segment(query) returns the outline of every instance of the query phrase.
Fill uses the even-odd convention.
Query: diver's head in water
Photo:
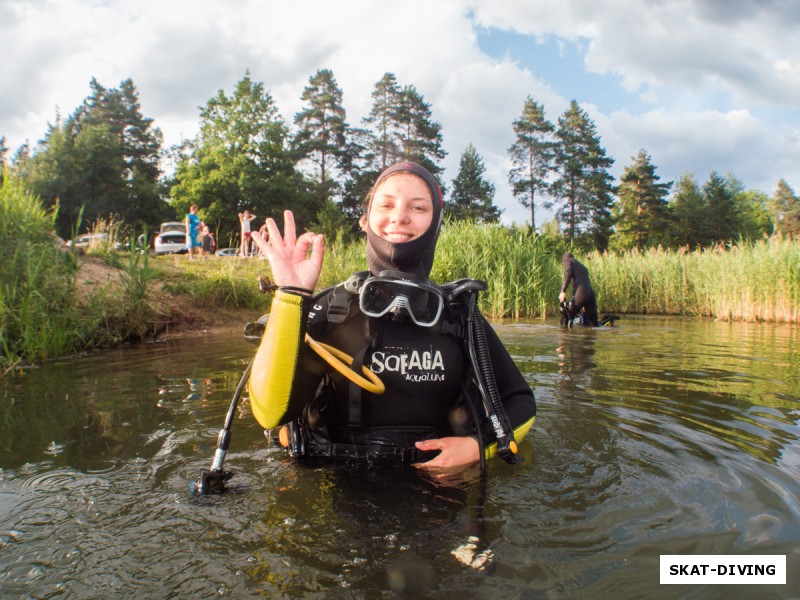
[[[408,162],[402,162],[387,168],[377,179],[367,198],[367,210],[360,224],[367,234],[367,254],[369,269],[374,275],[387,270],[397,270],[427,278],[431,270],[443,215],[443,203],[440,188],[431,173],[419,164]]]

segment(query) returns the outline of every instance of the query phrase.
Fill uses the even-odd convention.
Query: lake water
[[[537,423],[520,447],[526,462],[514,466],[491,460],[486,478],[470,472],[458,481],[436,481],[411,468],[313,468],[292,463],[281,450],[268,446],[245,401],[234,418],[232,444],[224,466],[236,473],[226,495],[191,496],[188,485],[209,463],[235,387],[256,347],[237,337],[201,337],[145,344],[47,364],[0,380],[0,596],[4,598],[212,598],[369,598],[397,596],[435,598],[799,598],[800,587],[800,328],[787,326],[625,316],[614,328],[561,330],[556,322],[506,323],[494,325],[537,394]],[[786,555],[788,584],[772,586],[659,585],[659,556],[665,554]]]

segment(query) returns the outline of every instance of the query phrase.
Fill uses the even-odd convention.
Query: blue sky
[[[566,98],[595,104],[603,112],[624,108],[637,111],[640,107],[640,103],[635,95],[624,90],[621,84],[620,77],[611,73],[588,73],[584,66],[588,40],[580,39],[573,42],[567,42],[555,36],[548,36],[543,39],[494,28],[488,29],[480,29],[476,30],[478,45],[487,56],[499,61],[509,59],[549,83],[557,93]]]
[[[395,74],[400,85],[413,85],[430,105],[434,119],[441,123],[445,149],[443,184],[450,185],[465,147],[471,142],[483,159],[505,222],[525,222],[530,214],[512,197],[507,181],[509,166],[506,150],[513,141],[511,126],[529,95],[540,103],[553,123],[574,98],[592,118],[618,178],[640,148],[646,149],[664,182],[691,172],[702,185],[712,171],[736,176],[746,186],[771,195],[780,177],[800,192],[800,3],[790,0],[671,0],[667,2],[572,0],[410,0],[394,4],[362,0],[138,0],[3,0],[0,4],[0,34],[6,48],[13,48],[13,59],[0,61],[0,132],[13,153],[22,143],[39,141],[58,112],[69,115],[88,94],[91,77],[110,88],[131,77],[139,90],[142,110],[163,132],[166,146],[197,134],[199,108],[220,90],[230,93],[247,70],[271,92],[285,120],[291,123],[307,81],[318,69],[331,68],[342,91],[349,124],[358,126],[370,110],[373,86],[387,71]],[[539,211],[537,225],[550,215]]]

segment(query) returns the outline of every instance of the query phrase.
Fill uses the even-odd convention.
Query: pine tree
[[[556,155],[557,178],[552,187],[558,200],[557,216],[566,226],[567,235],[572,243],[582,231],[590,236],[595,247],[602,250],[606,247],[611,235],[613,225],[611,215],[613,180],[607,170],[614,164],[602,147],[594,123],[573,99],[568,110],[559,118],[556,136],[559,142]]]
[[[118,89],[106,89],[94,79],[89,84],[92,92],[65,121],[58,114],[56,124],[49,127],[45,137],[25,164],[24,169],[32,189],[47,202],[59,201],[57,231],[67,237],[78,224],[79,215],[83,215],[83,227],[99,218],[107,218],[113,214],[135,227],[154,227],[164,215],[159,165],[162,137],[160,130],[152,126],[153,120],[142,115],[136,88],[130,79],[123,81]]]
[[[346,163],[347,141],[347,133],[346,112],[342,104],[343,94],[330,70],[322,69],[310,78],[309,85],[303,90],[302,99],[307,105],[295,115],[294,120],[299,129],[294,139],[294,144],[300,158],[309,160],[316,164],[318,195],[322,207],[332,195],[337,185],[334,175],[334,166],[341,168]]]
[[[775,193],[772,200],[772,204],[775,212],[775,226],[776,230],[784,234],[795,236],[800,236],[800,200],[793,190],[783,178],[778,181]]]
[[[555,127],[545,118],[543,107],[529,96],[524,103],[522,115],[512,125],[517,140],[508,150],[512,165],[508,178],[513,194],[523,206],[530,209],[531,219],[531,230],[536,232],[536,221],[535,217],[537,192],[546,193],[549,188],[548,179],[554,163],[556,147],[554,135]]]
[[[435,175],[444,170],[438,164],[447,154],[442,145],[441,124],[433,120],[430,106],[413,86],[400,87],[394,74],[386,73],[376,85],[372,94],[373,105],[369,115],[363,119],[368,134],[364,142],[368,170],[379,172],[391,165],[402,160],[415,161],[424,166]]]
[[[399,102],[397,114],[398,128],[401,133],[399,144],[401,151],[400,159],[414,161],[426,167],[435,176],[443,170],[438,163],[448,155],[442,145],[441,124],[433,120],[430,106],[413,86],[404,86],[399,95]]]
[[[346,176],[342,189],[341,200],[339,204],[340,209],[345,213],[351,226],[350,234],[358,234],[361,230],[358,220],[364,211],[365,200],[373,183],[380,172],[369,155],[368,149],[373,139],[371,132],[362,128],[351,128],[348,143],[345,150],[344,169]]]
[[[134,171],[155,180],[160,175],[158,165],[163,137],[160,129],[153,127],[153,119],[144,117],[141,112],[137,89],[131,79],[123,81],[118,89],[107,89],[93,78],[90,83],[92,93],[76,112],[73,118],[77,130],[96,125],[107,125],[110,131],[117,139],[122,149],[128,176],[132,178]]]
[[[669,227],[670,216],[667,198],[672,183],[658,183],[660,177],[655,174],[655,167],[646,151],[642,148],[636,157],[632,157],[635,163],[625,168],[618,191],[618,210],[615,235],[622,248],[644,248],[667,242],[667,234]]]
[[[391,73],[385,73],[381,80],[375,84],[372,94],[373,104],[369,115],[362,120],[370,133],[369,138],[365,140],[367,159],[374,170],[381,171],[399,160],[401,151],[397,144],[400,137],[397,127],[397,119],[399,108],[399,99],[400,91],[395,75]]]
[[[692,249],[707,244],[710,239],[710,234],[708,230],[708,209],[705,198],[694,176],[689,173],[685,173],[675,182],[669,204],[670,211],[672,216],[671,239],[674,244]]]
[[[708,209],[707,217],[708,221],[708,228],[711,238],[710,242],[724,242],[735,238],[739,233],[740,216],[736,198],[736,192],[727,180],[715,172],[711,172],[709,179],[703,187],[703,191]]]
[[[450,199],[446,202],[448,215],[452,218],[458,220],[468,219],[478,223],[484,222],[493,223],[498,221],[502,211],[493,204],[495,186],[483,178],[486,170],[482,159],[471,143],[463,153],[460,162],[459,171],[456,177],[452,182],[453,189]]]

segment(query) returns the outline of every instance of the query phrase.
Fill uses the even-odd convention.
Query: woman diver
[[[399,460],[427,468],[463,467],[496,454],[516,455],[516,445],[532,425],[536,411],[535,396],[494,331],[474,309],[475,280],[463,280],[439,287],[428,279],[443,218],[443,203],[440,189],[431,173],[417,163],[405,162],[389,167],[379,176],[369,194],[361,223],[367,237],[368,272],[357,274],[344,283],[314,295],[323,262],[323,235],[307,232],[297,236],[292,211],[285,211],[283,235],[272,218],[267,219],[268,241],[254,231],[251,237],[270,263],[275,292],[269,318],[250,373],[250,400],[254,416],[265,429],[276,431],[293,456]],[[475,360],[467,340],[467,329],[477,328],[484,361]],[[481,404],[474,399],[483,387],[493,388]]]

